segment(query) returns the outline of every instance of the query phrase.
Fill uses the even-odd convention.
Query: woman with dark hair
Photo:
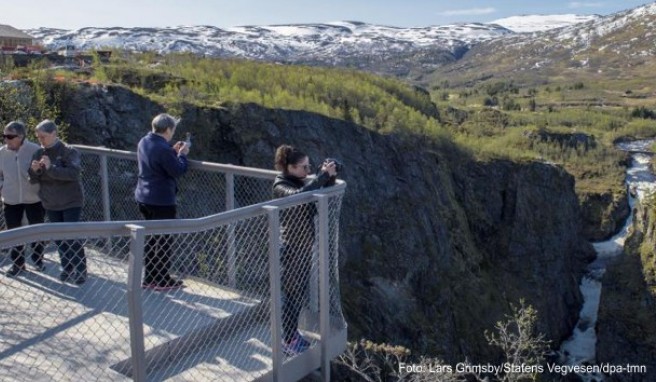
[[[281,252],[283,304],[282,309],[283,343],[283,350],[289,355],[297,354],[306,350],[310,344],[298,331],[298,321],[302,306],[306,298],[314,239],[314,218],[316,210],[313,204],[306,204],[284,210],[281,215]],[[317,176],[309,181],[307,177],[311,170],[308,156],[294,147],[287,145],[282,145],[276,150],[275,161],[275,168],[281,172],[276,178],[273,185],[273,198],[280,198],[333,185],[337,176],[336,163],[331,161],[323,163]]]
[[[24,213],[29,224],[43,223],[45,212],[38,195],[40,185],[30,183],[28,174],[33,154],[40,149],[38,145],[26,139],[26,131],[25,126],[22,122],[12,121],[5,126],[3,134],[4,146],[0,147],[0,190],[3,206],[3,210],[7,229],[21,227]],[[18,246],[11,249],[12,267],[6,271],[6,275],[12,277],[26,270],[23,246]],[[37,270],[44,271],[43,253],[44,249],[42,242],[32,243],[32,253],[31,257]]]

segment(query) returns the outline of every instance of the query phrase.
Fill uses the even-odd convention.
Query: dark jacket
[[[58,140],[53,146],[46,148],[40,148],[33,155],[32,160],[39,160],[45,155],[50,159],[51,165],[49,169],[41,169],[34,171],[30,168],[28,173],[31,183],[40,183],[40,188],[38,194],[43,206],[46,210],[59,211],[83,206],[83,196],[82,185],[80,179],[81,161],[79,152],[74,148]]]
[[[150,205],[163,206],[172,206],[176,204],[175,198],[177,191],[177,186],[176,179],[185,173],[188,168],[188,163],[185,155],[178,156],[176,152],[162,136],[150,132],[139,141],[137,153],[139,173],[137,186],[135,190],[135,198],[137,202]]]
[[[307,251],[311,250],[314,238],[314,217],[316,214],[316,206],[312,203],[288,208],[283,210],[280,217],[282,244],[288,246]],[[302,192],[316,190],[328,186],[333,186],[336,180],[324,172],[311,180],[302,179],[289,175],[280,174],[275,179],[273,186],[273,198],[280,198],[297,194]]]

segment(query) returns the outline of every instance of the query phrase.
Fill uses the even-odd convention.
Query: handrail
[[[198,218],[163,220],[135,220],[102,222],[86,221],[70,223],[46,223],[24,226],[9,230],[0,231],[0,241],[5,246],[21,245],[32,240],[37,241],[43,238],[44,234],[48,234],[48,240],[60,240],[71,239],[82,234],[127,235],[125,225],[136,224],[142,226],[147,234],[153,232],[160,234],[177,233],[192,233],[213,226],[232,223],[240,219],[262,215],[262,206],[274,206],[282,208],[315,201],[315,194],[333,195],[342,192],[346,186],[345,182],[338,180],[335,186],[328,188],[305,192],[283,198],[271,200],[248,206],[240,207],[236,209]]]
[[[188,160],[190,170],[191,169],[200,169],[212,172],[218,172],[246,176],[251,176],[259,178],[272,179],[278,174],[278,171],[246,167],[229,164],[214,163],[210,162],[193,160]],[[137,154],[134,152],[112,149],[101,147],[96,147],[81,145],[71,145],[83,153],[102,155],[106,155],[118,158],[136,160]]]

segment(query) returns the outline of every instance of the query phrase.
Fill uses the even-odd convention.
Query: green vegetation
[[[507,372],[503,369],[488,373],[463,371],[440,359],[414,356],[411,351],[403,347],[386,344],[378,344],[368,340],[361,340],[354,343],[349,343],[345,352],[333,362],[338,379],[345,381],[393,382],[400,381],[435,382],[494,381],[513,382],[538,380],[539,375],[538,371]],[[494,332],[486,332],[485,335],[489,345],[500,348],[503,358],[498,364],[542,366],[545,371],[545,357],[549,344],[536,329],[538,312],[522,300],[518,306],[511,304],[511,313],[506,316],[506,320],[497,322]]]
[[[634,248],[634,251],[629,251],[630,254],[638,254],[640,258],[642,271],[643,275],[645,291],[650,295],[653,301],[656,301],[656,226],[656,195],[652,194],[644,203],[642,208],[648,211],[647,216],[647,228],[644,233],[648,235],[645,239],[641,241],[639,249]],[[656,337],[656,330],[651,334]],[[656,327],[656,322],[652,321]],[[652,343],[656,344],[656,339]]]
[[[29,79],[39,87],[40,100],[53,100],[64,87],[51,85],[81,81],[121,84],[164,105],[173,112],[180,111],[188,104],[209,107],[227,107],[241,103],[255,103],[268,107],[311,112],[356,123],[378,132],[431,138],[443,142],[454,142],[481,160],[501,158],[519,161],[538,160],[561,165],[577,179],[577,193],[623,192],[623,156],[613,148],[613,143],[621,137],[644,137],[656,135],[656,113],[644,99],[649,90],[634,80],[592,80],[585,76],[577,80],[556,76],[539,84],[507,80],[488,75],[478,76],[481,80],[450,88],[450,80],[435,80],[432,93],[394,80],[352,70],[331,69],[236,60],[203,58],[188,54],[158,55],[154,53],[130,53],[115,50],[109,63],[104,63],[96,56],[93,61],[93,70],[87,72],[53,71],[37,64],[27,68],[14,68],[9,61],[0,67],[11,78]],[[52,102],[37,101],[36,108],[28,112],[19,107],[13,114],[29,120],[57,114]],[[593,145],[578,139],[586,135]],[[1,115],[3,121],[15,116]]]
[[[37,67],[33,67],[26,70],[22,69],[22,73],[29,73],[29,86],[20,82],[10,82],[0,84],[0,122],[3,126],[11,120],[21,120],[29,126],[34,126],[44,119],[54,120],[58,125],[60,137],[66,141],[69,126],[61,120],[61,112],[58,106],[62,104],[62,100],[73,90],[68,83],[55,80],[52,74]],[[28,134],[33,135],[33,131],[28,128]]]
[[[614,93],[612,101],[608,102],[598,84],[579,81],[566,84],[555,83],[521,88],[512,81],[497,81],[483,82],[473,88],[450,88],[446,96],[443,88],[433,97],[440,110],[448,110],[443,119],[446,125],[450,126],[454,140],[483,160],[502,157],[514,160],[541,160],[561,165],[576,178],[577,193],[622,192],[624,175],[623,163],[626,158],[612,146],[620,138],[642,138],[656,136],[655,111],[630,99]]]
[[[437,112],[428,93],[419,91],[397,81],[355,71],[316,68],[252,62],[241,60],[222,60],[202,58],[188,54],[174,54],[163,57],[148,54],[115,54],[123,58],[113,60],[109,65],[98,64],[94,80],[104,82],[108,81],[123,84],[173,108],[179,108],[184,102],[204,106],[224,106],[233,103],[256,103],[267,107],[309,111],[344,120],[354,122],[383,133],[408,131],[424,135],[439,136],[445,132],[436,118]]]

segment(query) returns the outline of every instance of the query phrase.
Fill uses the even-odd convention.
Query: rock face
[[[600,241],[608,239],[618,232],[622,227],[630,213],[630,208],[628,202],[628,196],[626,192],[620,193],[608,191],[603,193],[591,193],[580,195],[580,202],[582,207],[583,231],[583,235],[591,241]]]
[[[447,361],[489,360],[499,355],[486,344],[483,333],[508,312],[509,304],[518,304],[520,297],[537,309],[540,317],[538,329],[556,344],[568,335],[576,321],[582,300],[577,286],[585,264],[593,252],[580,234],[580,219],[573,178],[559,168],[543,163],[517,164],[505,161],[477,163],[450,144],[412,136],[382,135],[354,124],[305,112],[266,109],[256,105],[238,105],[225,108],[184,107],[180,130],[193,132],[196,138],[192,158],[272,169],[275,147],[287,142],[306,151],[315,165],[326,157],[337,157],[346,165],[342,177],[349,183],[342,210],[340,233],[342,297],[351,337],[405,345],[418,354],[439,355]],[[70,124],[69,141],[133,150],[139,138],[148,131],[150,119],[163,108],[123,88],[84,85],[60,107],[65,120]]]
[[[64,118],[72,127],[68,133],[68,140],[72,142],[106,146],[111,148],[136,150],[136,145],[139,139],[148,131],[153,116],[164,111],[162,107],[142,97],[137,96],[126,88],[118,86],[104,86],[81,84],[75,93],[69,95],[61,106]]]
[[[491,266],[494,284],[501,285],[502,293],[508,301],[514,302],[523,297],[538,310],[541,317],[561,317],[561,320],[542,320],[537,328],[552,340],[568,334],[576,319],[570,312],[581,304],[578,286],[583,266],[595,257],[588,243],[581,241],[579,216],[573,178],[560,168],[549,164],[535,163],[520,165],[509,162],[497,162],[487,165],[469,164],[465,170],[458,173],[465,185],[460,204],[465,208],[474,239],[484,255],[478,264]]]
[[[641,365],[646,367],[646,372],[620,373],[607,376],[606,381],[656,381],[656,293],[653,288],[656,283],[656,268],[654,262],[656,239],[656,217],[654,213],[654,206],[651,202],[648,206],[640,205],[636,210],[632,232],[625,243],[625,254],[618,258],[613,264],[609,265],[602,281],[602,290],[597,325],[598,340],[597,347],[597,362],[615,365]]]

